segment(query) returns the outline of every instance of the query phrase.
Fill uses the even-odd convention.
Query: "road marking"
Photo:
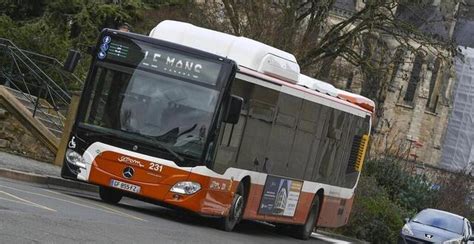
[[[13,198],[23,202],[26,203],[27,203],[35,207],[46,210],[54,212],[58,212],[55,210],[47,207],[30,201],[14,195],[7,192],[3,191],[0,190],[0,193],[2,193]]]
[[[0,201],[1,200],[9,201],[15,203],[24,204],[28,206],[33,206],[33,205],[20,201],[7,198],[0,197]]]
[[[98,207],[103,208],[110,211],[115,213],[116,214],[121,215],[125,217],[127,217],[145,222],[149,222],[147,220],[131,215],[116,209],[106,206],[100,204],[94,203],[90,202],[92,203],[87,203],[89,204]],[[43,190],[51,193],[60,195],[77,201],[78,200],[84,202],[86,202],[84,200],[78,197],[71,196],[63,193],[50,190],[46,189],[43,189]]]
[[[105,212],[110,214],[114,214],[122,217],[126,217],[144,222],[148,222],[149,221],[128,214],[117,211],[118,210],[112,211],[108,210],[86,205],[84,204],[79,203],[70,201],[63,199],[38,193],[18,189],[11,187],[0,185],[0,187],[1,187],[21,192],[39,196],[46,198],[52,199],[68,203],[80,206],[87,208]],[[50,190],[42,189],[48,191]]]
[[[352,242],[343,241],[338,239],[334,239],[324,235],[317,233],[313,232],[311,235],[311,237],[315,238],[332,243],[345,244],[349,244]]]

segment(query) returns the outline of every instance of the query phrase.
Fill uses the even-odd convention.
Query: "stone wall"
[[[52,152],[38,139],[13,115],[6,110],[2,104],[0,104],[0,150],[8,152],[17,154],[28,157],[41,161],[49,162],[53,162],[55,154]]]
[[[448,75],[443,74],[449,74],[451,67],[443,67],[437,70],[438,74],[436,84],[440,86],[439,94],[448,94],[439,98],[435,111],[431,111],[427,106],[429,86],[433,70],[427,67],[432,61],[427,59],[423,65],[421,70],[422,74],[415,93],[415,97],[412,103],[406,103],[403,99],[412,69],[412,59],[414,55],[407,55],[404,66],[399,70],[384,103],[384,111],[383,116],[377,125],[373,138],[376,143],[372,148],[378,154],[383,152],[387,152],[386,147],[381,141],[388,140],[399,146],[398,151],[404,153],[401,155],[393,155],[393,152],[388,152],[394,156],[401,156],[407,159],[434,166],[439,165],[441,154],[441,146],[444,135],[446,131],[451,101],[451,96],[450,92],[452,84],[452,78]]]
[[[404,101],[404,99],[415,61],[415,54],[406,49],[400,47],[396,40],[381,36],[381,38],[391,52],[391,59],[397,58],[396,51],[401,52],[402,63],[396,71],[394,66],[390,66],[388,72],[386,93],[384,98],[382,108],[378,108],[378,117],[373,120],[374,129],[371,138],[371,155],[389,155],[412,161],[437,167],[440,163],[442,143],[446,132],[452,99],[453,76],[452,69],[449,64],[450,60],[437,59],[438,55],[446,51],[432,50],[428,47],[418,47],[422,52],[421,73],[417,85],[413,101]],[[330,79],[328,81],[337,87],[356,93],[361,93],[363,79],[360,67],[355,67],[338,57],[331,67]],[[329,17],[329,23],[335,24],[348,17],[333,11]],[[357,0],[356,4],[359,8],[363,5],[363,1]],[[433,88],[430,84],[433,76],[435,83]],[[436,62],[441,60],[440,65],[436,68]],[[419,45],[413,42],[414,47]]]
[[[433,58],[424,60],[421,70],[421,76],[412,102],[408,103],[403,99],[412,69],[414,55],[407,52],[402,66],[396,71],[395,78],[389,85],[382,108],[379,108],[381,117],[374,119],[374,129],[371,138],[371,155],[390,155],[431,165],[437,167],[440,161],[442,140],[446,131],[450,111],[452,79],[449,75],[450,68],[445,66],[438,70],[439,74],[436,84],[439,89],[440,98],[434,111],[427,107],[429,92],[429,87],[433,70],[429,65],[434,62]],[[363,79],[358,68],[340,59],[336,59],[332,67],[330,82],[340,89],[345,89],[360,94]],[[347,70],[352,71],[351,86],[347,87],[348,74]]]

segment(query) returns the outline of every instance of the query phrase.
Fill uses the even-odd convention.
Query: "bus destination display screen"
[[[176,76],[211,85],[216,85],[221,68],[220,64],[181,53],[168,50],[140,41],[121,37],[112,37],[107,35],[103,37],[97,56],[98,60],[109,61],[113,61],[122,63],[136,67],[140,67],[148,70],[157,71],[170,74]]]

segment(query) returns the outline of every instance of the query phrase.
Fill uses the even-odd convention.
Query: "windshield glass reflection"
[[[139,70],[133,70],[129,73],[111,64],[106,67],[99,67],[94,80],[92,95],[84,122],[88,124],[119,131],[142,135],[148,139],[152,138],[171,147],[179,153],[195,157],[201,156],[207,134],[217,102],[219,92],[209,88],[166,76],[151,73]]]

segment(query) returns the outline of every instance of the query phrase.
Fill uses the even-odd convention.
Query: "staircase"
[[[24,106],[31,114],[33,120],[42,124],[56,137],[60,138],[64,127],[65,115],[69,106],[71,97],[68,88],[72,86],[78,87],[82,86],[82,82],[74,75],[63,70],[63,65],[57,60],[53,58],[33,52],[18,48],[14,43],[7,39],[0,38],[0,84]]]
[[[39,99],[36,96],[30,95],[21,91],[7,87],[4,87],[14,96],[31,112],[32,116],[36,118],[40,122],[48,128],[56,137],[60,138],[64,127],[65,117],[60,113],[56,112],[53,106],[49,104],[46,100],[40,98],[37,106],[35,102]]]

